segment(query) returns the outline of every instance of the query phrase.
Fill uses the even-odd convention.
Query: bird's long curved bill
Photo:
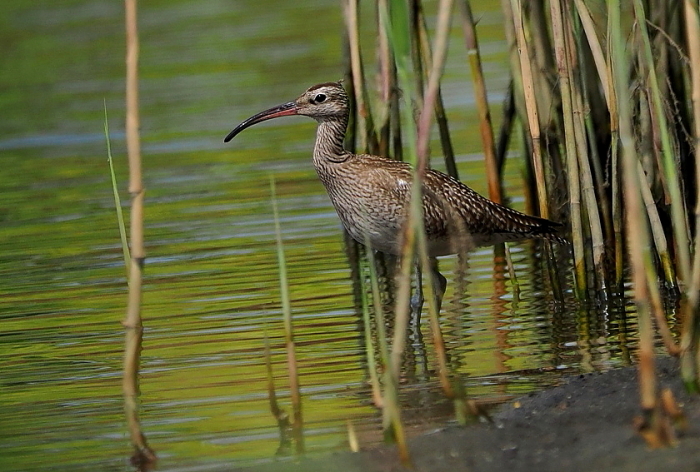
[[[241,123],[235,128],[225,137],[224,142],[228,142],[243,130],[255,124],[278,117],[296,115],[297,111],[295,102],[291,101],[277,106],[261,112],[247,119]]]

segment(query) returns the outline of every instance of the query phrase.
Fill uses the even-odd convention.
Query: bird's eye
[[[317,103],[321,103],[325,101],[327,97],[326,96],[325,94],[321,93],[320,93],[315,96],[314,101]]]

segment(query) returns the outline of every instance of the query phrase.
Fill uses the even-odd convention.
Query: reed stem
[[[150,464],[156,461],[155,452],[148,446],[145,436],[142,432],[138,412],[140,354],[143,330],[141,312],[143,266],[145,261],[143,224],[144,189],[142,183],[140,139],[139,133],[138,59],[139,55],[139,48],[136,0],[125,0],[126,30],[126,138],[129,167],[129,192],[131,196],[130,235],[131,250],[128,301],[126,315],[123,324],[126,332],[122,387],[125,401],[125,411],[132,444],[135,450],[133,461],[140,464],[146,463]]]
[[[646,74],[652,99],[654,119],[657,124],[656,128],[660,134],[664,170],[671,201],[671,209],[672,227],[678,253],[677,263],[679,275],[684,284],[688,284],[691,275],[689,234],[685,201],[681,193],[681,186],[678,171],[679,166],[672,145],[667,121],[663,106],[662,97],[654,63],[647,26],[646,16],[642,0],[634,0],[634,10],[643,48],[643,55],[646,61],[644,70]]]
[[[496,152],[491,118],[488,101],[475,23],[469,0],[463,0],[459,3],[462,21],[462,27],[469,60],[475,97],[479,119],[479,128],[484,152],[489,198],[498,203],[502,203],[502,193],[501,178],[496,158]]]
[[[540,121],[535,91],[535,84],[532,72],[532,64],[523,24],[521,0],[511,0],[511,8],[513,15],[514,30],[519,52],[521,77],[528,123],[532,147],[532,161],[535,174],[540,217],[549,218],[549,213],[546,182],[541,144]]]
[[[681,337],[681,375],[686,386],[690,391],[700,392],[700,331],[698,311],[700,298],[700,236],[700,181],[700,167],[696,159],[696,186],[697,192],[695,212],[695,244],[692,271],[692,278],[687,290],[688,299],[683,311],[683,329]],[[690,60],[691,91],[694,126],[692,138],[696,155],[700,150],[700,17],[698,13],[698,5],[690,0],[684,0],[684,10],[686,26],[686,36]]]

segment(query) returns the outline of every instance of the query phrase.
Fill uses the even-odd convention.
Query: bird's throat
[[[337,120],[319,121],[313,157],[315,166],[321,166],[325,163],[337,163],[346,161],[350,155],[343,147],[343,143],[347,126],[347,119],[343,120]]]

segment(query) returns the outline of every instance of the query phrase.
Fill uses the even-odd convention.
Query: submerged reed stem
[[[280,281],[280,292],[283,316],[286,349],[293,417],[292,427],[297,453],[304,453],[304,447],[302,407],[297,361],[296,357],[289,290],[285,256],[279,218],[274,177],[270,176],[271,196],[275,228],[278,266]]]

